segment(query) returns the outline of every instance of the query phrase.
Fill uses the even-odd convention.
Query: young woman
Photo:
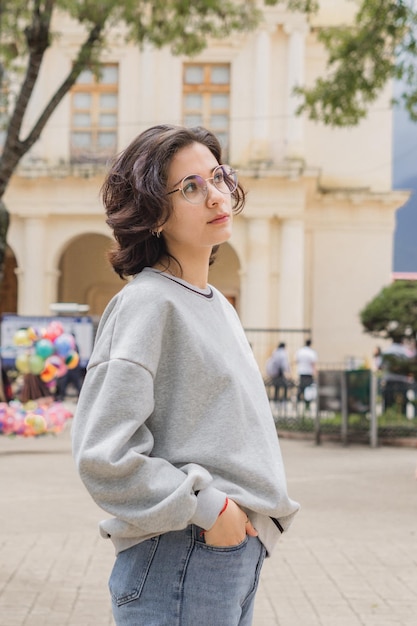
[[[221,162],[221,148],[215,136],[203,128],[189,129],[161,124],[140,134],[114,162],[102,188],[107,220],[117,243],[109,258],[120,277],[134,277],[109,304],[102,317],[73,424],[73,452],[82,479],[95,501],[112,517],[100,523],[101,535],[113,541],[117,557],[109,582],[115,622],[119,626],[250,626],[254,599],[263,560],[289,525],[299,505],[288,498],[281,454],[263,380],[234,308],[207,280],[213,250],[231,237],[233,214],[243,208],[245,197],[234,170]]]

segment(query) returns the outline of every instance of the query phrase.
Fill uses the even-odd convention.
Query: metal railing
[[[245,328],[245,332],[261,371],[265,376],[265,366],[266,362],[280,342],[284,342],[290,359],[290,363],[294,363],[295,355],[296,351],[304,345],[306,340],[311,338],[311,329],[288,329],[272,328],[268,329],[252,328]]]
[[[417,383],[411,383],[406,387],[388,389],[385,383],[378,374],[367,369],[350,370],[345,368],[331,369],[324,368],[319,370],[314,384],[307,397],[300,397],[298,385],[290,380],[284,393],[281,385],[277,395],[275,383],[269,379],[265,379],[266,388],[277,429],[280,434],[288,433],[309,434],[319,445],[324,438],[339,441],[343,446],[349,443],[367,443],[373,448],[382,443],[394,444],[401,440],[403,444],[414,445],[417,437]]]

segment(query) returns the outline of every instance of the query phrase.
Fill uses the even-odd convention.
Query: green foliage
[[[0,122],[6,130],[6,137],[0,159],[0,202],[19,162],[39,138],[50,117],[86,67],[97,73],[101,54],[109,40],[109,32],[112,27],[125,34],[128,41],[141,45],[147,42],[157,47],[169,46],[174,54],[192,55],[200,52],[210,38],[223,38],[235,32],[248,31],[256,27],[262,15],[258,0],[0,0]],[[66,34],[53,31],[54,18],[58,14],[69,17],[83,27],[85,38],[74,56],[72,66],[40,113],[26,137],[21,136],[23,120],[37,82],[45,53],[56,37],[62,38]],[[1,204],[0,261],[0,282],[9,216],[5,207]],[[317,0],[287,0],[286,4],[289,9],[310,12],[316,8]],[[280,0],[265,0],[265,4],[274,5]]]
[[[21,58],[28,52],[27,29],[28,25],[33,24],[36,14],[40,21],[50,12],[66,13],[89,30],[94,26],[109,27],[122,24],[129,39],[138,43],[150,42],[158,47],[170,45],[174,53],[193,54],[200,52],[206,44],[209,37],[224,37],[234,32],[253,29],[259,22],[261,13],[255,0],[121,0],[50,0],[25,2],[21,0],[1,0],[0,9],[0,51],[2,63],[8,65],[17,58]],[[276,4],[278,0],[269,0],[268,4]]]
[[[290,10],[302,12],[308,14],[314,13],[318,10],[319,6],[319,0],[288,0],[287,5]],[[265,2],[265,4],[275,4],[274,0],[270,0]]]
[[[368,303],[360,313],[361,321],[365,331],[374,336],[391,339],[397,343],[401,343],[405,340],[411,342],[417,338],[417,281],[399,280],[382,289],[372,301]],[[393,374],[417,377],[417,355],[409,356],[394,354],[384,354],[381,367],[383,371],[388,371]]]
[[[194,55],[201,52],[210,38],[224,38],[236,32],[248,31],[256,27],[262,16],[258,0],[0,0],[0,94],[3,99],[7,95],[10,101],[2,104],[3,113],[1,122],[7,130],[6,139],[0,161],[0,199],[2,198],[10,179],[20,160],[39,138],[52,113],[74,84],[82,71],[88,67],[97,73],[101,53],[108,44],[110,28],[116,28],[118,33],[124,33],[127,40],[140,45],[149,43],[157,47],[169,46],[174,54]],[[83,27],[85,39],[75,54],[72,67],[40,114],[25,138],[21,137],[22,122],[36,84],[46,51],[56,37],[63,38],[66,34],[54,32],[55,18],[58,14],[69,17]],[[310,12],[317,8],[317,0],[287,0],[286,5],[290,10]],[[267,5],[276,5],[279,0],[264,0]],[[10,116],[7,120],[3,111],[10,111]],[[14,85],[11,89],[1,89],[5,85]]]
[[[365,306],[360,313],[360,319],[366,333],[383,338],[390,338],[396,341],[400,341],[405,338],[415,338],[417,334],[417,281],[398,280],[385,287],[376,295],[374,299]]]
[[[318,35],[328,52],[328,73],[326,77],[318,79],[312,88],[300,88],[296,91],[303,96],[303,102],[298,112],[306,111],[312,120],[320,120],[327,124],[337,126],[353,126],[366,116],[369,105],[374,102],[389,79],[394,78],[403,79],[407,86],[401,98],[409,112],[411,118],[417,120],[417,68],[416,64],[417,50],[416,30],[417,24],[417,9],[414,0],[361,0],[353,25],[323,29]]]
[[[417,423],[417,419],[415,416],[412,421],[394,407],[389,407],[385,412],[378,416],[378,427],[394,427],[399,426],[406,427],[410,427],[415,430]],[[358,414],[349,414],[349,427],[354,428],[364,428],[369,429],[369,418],[370,417]],[[336,427],[341,427],[342,419],[342,414],[336,414],[332,417],[323,419],[321,423],[330,425]]]
[[[101,53],[108,45],[110,29],[115,27],[118,33],[124,33],[127,40],[140,45],[148,42],[157,47],[170,46],[174,53],[191,55],[200,52],[209,38],[224,37],[234,32],[249,30],[255,27],[261,16],[255,0],[122,0],[0,0],[0,86],[12,87],[0,90],[3,100],[6,94],[10,101],[3,104],[2,124],[7,131],[3,152],[0,158],[0,199],[4,193],[10,178],[22,157],[38,139],[50,117],[62,99],[75,83],[80,73],[87,67],[97,72]],[[62,81],[26,136],[21,138],[22,122],[34,90],[43,61],[44,54],[55,38],[63,38],[66,34],[54,32],[55,17],[60,15],[69,17],[80,24],[84,33],[84,40],[74,55],[72,67]],[[4,114],[4,110],[10,111],[9,120]]]
[[[200,52],[205,46],[208,38],[224,38],[233,32],[253,29],[259,21],[260,15],[255,2],[235,2],[231,0],[211,0],[207,1],[197,0],[154,0],[150,2],[142,0],[142,2],[125,2],[120,5],[118,11],[118,18],[129,26],[129,38],[142,44],[147,41],[158,47],[169,45],[174,53],[190,55]]]

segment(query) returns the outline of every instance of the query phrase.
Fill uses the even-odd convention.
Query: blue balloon
[[[63,333],[55,339],[54,344],[55,350],[58,355],[64,358],[68,356],[68,355],[74,347],[75,343],[73,336],[67,333]]]

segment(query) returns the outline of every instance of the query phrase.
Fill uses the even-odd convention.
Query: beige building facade
[[[286,12],[279,6],[265,9],[265,19],[256,31],[209,45],[197,58],[174,57],[167,49],[157,51],[145,46],[143,50],[123,43],[117,32],[104,56],[105,80],[101,83],[87,73],[60,105],[41,138],[21,164],[4,197],[12,218],[9,234],[10,297],[15,283],[15,311],[23,315],[47,315],[53,302],[75,302],[89,305],[91,314],[99,317],[111,296],[123,285],[106,262],[106,252],[111,242],[99,196],[106,158],[126,146],[136,134],[156,123],[203,124],[217,132],[225,147],[226,160],[239,170],[239,176],[249,194],[244,212],[236,217],[233,237],[222,249],[209,277],[234,303],[245,328],[309,329],[322,362],[341,362],[352,356],[365,359],[371,355],[374,342],[362,332],[358,312],[390,280],[395,212],[405,201],[408,194],[391,191],[392,131],[391,93],[388,87],[358,128],[334,130],[295,114],[299,103],[293,92],[294,86],[312,83],[325,69],[325,54],[317,39],[317,28],[336,19],[349,19],[346,2],[323,3],[322,13],[309,25],[304,16]],[[49,52],[27,120],[34,120],[39,108],[68,69],[81,35],[71,22],[60,24],[61,37]],[[261,361],[267,354],[257,354]]]

